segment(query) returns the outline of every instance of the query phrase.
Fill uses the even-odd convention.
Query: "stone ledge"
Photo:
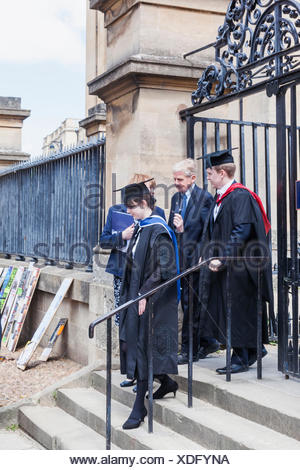
[[[86,118],[80,121],[79,122],[79,126],[85,128],[85,129],[90,127],[90,126],[95,124],[96,123],[106,124],[106,114],[104,114],[96,113],[96,114],[89,116]]]
[[[10,119],[19,119],[23,120],[30,116],[31,112],[30,110],[20,110],[12,109],[0,108],[0,117],[4,117]]]
[[[197,88],[197,82],[201,75],[203,70],[209,65],[210,61],[204,61],[194,64],[183,59],[177,58],[141,55],[134,55],[122,63],[114,67],[88,83],[90,94],[100,96],[106,103],[138,88],[156,88],[170,90],[189,91],[191,92]]]
[[[105,278],[103,279],[104,283],[94,280],[94,273],[87,273],[76,270],[77,269],[68,270],[51,266],[41,267],[41,272],[37,287],[38,291],[49,293],[55,295],[63,279],[69,277],[73,277],[73,282],[69,291],[65,297],[69,299],[87,304],[90,304],[90,286],[93,286],[93,296],[97,295],[99,290],[99,295],[103,288],[108,288],[112,287],[105,283]],[[12,265],[17,267],[28,266],[29,262],[17,262],[14,260],[10,260],[0,259],[0,266],[8,266]]]
[[[185,10],[189,10],[211,14],[219,15],[223,17],[226,13],[228,6],[228,0],[215,0],[213,3],[212,0],[208,2],[204,0],[190,0],[187,2],[183,0],[90,0],[90,9],[99,10],[105,14],[105,28],[124,15],[131,9],[138,6],[140,4],[146,4],[158,7],[164,7]]]
[[[3,160],[11,160],[12,158],[15,160],[22,161],[29,158],[31,156],[28,153],[15,150],[5,149],[0,149],[0,159]]]

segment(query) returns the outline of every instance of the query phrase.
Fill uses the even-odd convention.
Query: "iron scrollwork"
[[[216,53],[216,63],[207,67],[198,82],[198,89],[192,93],[192,101],[193,105],[199,104],[205,99],[212,101],[225,94],[239,92],[262,81],[273,81],[281,75],[290,72],[300,65],[299,55],[300,41],[300,2],[295,0],[231,0],[226,15],[224,23],[219,29],[215,45]]]

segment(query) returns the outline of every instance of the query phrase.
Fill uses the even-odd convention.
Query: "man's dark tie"
[[[181,215],[184,220],[184,218],[187,206],[187,198],[186,194],[183,194],[182,199],[182,204]]]

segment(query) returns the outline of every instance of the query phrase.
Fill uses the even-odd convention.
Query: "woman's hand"
[[[140,317],[144,312],[146,307],[146,299],[143,299],[139,301],[139,309],[138,313]]]
[[[132,237],[134,230],[134,222],[133,224],[126,228],[122,233],[122,239],[125,240],[130,240]]]
[[[221,266],[222,266],[222,262],[220,260],[216,259],[215,259],[211,261],[209,265],[209,269],[214,272],[218,272]]]

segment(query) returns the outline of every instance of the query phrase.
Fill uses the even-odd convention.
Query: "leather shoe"
[[[257,361],[257,357],[256,353],[252,354],[249,354],[248,363],[249,366],[251,366]],[[263,345],[262,352],[262,358],[264,358],[268,353],[268,352],[264,346]]]
[[[220,344],[217,342],[213,343],[208,345],[209,346],[204,346],[200,347],[198,355],[199,355],[199,359],[203,359],[209,354],[216,352],[220,349]]]
[[[125,380],[120,383],[120,387],[130,387],[134,385],[136,381],[136,379],[132,379],[134,380]]]
[[[143,423],[144,421],[144,419],[147,414],[147,411],[145,407],[140,417],[133,417],[130,415],[128,419],[126,421],[122,426],[122,428],[127,430],[130,429],[134,429],[139,427],[142,421]]]
[[[245,372],[249,370],[249,367],[245,365],[241,364],[231,364],[230,372],[231,374]],[[216,372],[220,374],[226,374],[227,371],[226,366],[225,367],[216,369]]]
[[[182,353],[178,355],[177,359],[178,365],[187,364],[188,362],[188,354],[186,353]],[[197,362],[199,358],[198,355],[198,354],[194,355],[193,356],[193,362]]]

